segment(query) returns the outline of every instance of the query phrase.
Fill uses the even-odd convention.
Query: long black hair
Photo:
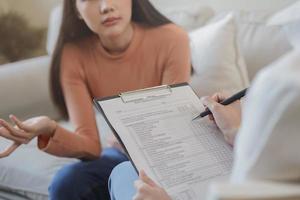
[[[68,119],[68,114],[62,89],[60,81],[60,68],[62,49],[66,43],[73,42],[81,38],[94,34],[88,27],[83,20],[78,19],[78,12],[76,8],[76,0],[64,0],[63,13],[62,23],[60,28],[60,32],[52,59],[50,73],[50,89],[54,103],[58,108],[61,114],[64,119]],[[147,0],[132,0],[132,21],[146,25],[146,26],[155,27],[170,23],[172,22],[164,16]]]

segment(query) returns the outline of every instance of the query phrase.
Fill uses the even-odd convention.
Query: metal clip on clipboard
[[[119,95],[124,103],[127,103],[137,101],[142,101],[150,99],[155,99],[153,98],[169,95],[172,93],[172,90],[170,86],[168,85],[163,85],[161,86],[153,87],[149,88],[132,91],[126,92],[119,94]]]

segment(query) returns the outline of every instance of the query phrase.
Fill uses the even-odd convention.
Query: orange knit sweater
[[[132,41],[126,51],[117,55],[111,55],[103,48],[98,37],[94,35],[83,39],[74,43],[65,45],[62,56],[61,65],[61,82],[70,119],[75,126],[75,132],[71,132],[58,125],[53,137],[49,138],[42,136],[38,137],[38,145],[40,149],[48,153],[58,156],[93,159],[99,157],[99,153],[101,148],[92,100],[93,97],[103,97],[117,94],[121,92],[156,86],[163,84],[171,84],[188,81],[191,67],[190,58],[189,42],[187,34],[180,28],[173,24],[170,24],[152,28],[145,27],[134,23],[134,33]]]

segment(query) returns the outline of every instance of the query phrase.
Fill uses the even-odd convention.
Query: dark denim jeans
[[[99,159],[91,161],[83,161],[65,166],[59,170],[53,179],[51,184],[49,188],[49,199],[52,200],[110,200],[108,189],[108,179],[110,175],[113,168],[120,163],[128,160],[125,154],[116,149],[112,148],[108,148],[103,150],[101,157]]]

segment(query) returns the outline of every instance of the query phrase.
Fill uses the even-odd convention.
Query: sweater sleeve
[[[66,45],[63,51],[61,61],[61,82],[67,108],[71,123],[75,125],[75,132],[71,132],[58,125],[53,137],[49,138],[42,136],[38,137],[38,145],[40,149],[48,153],[56,156],[92,159],[99,157],[101,148],[100,144],[98,131],[93,107],[92,98],[90,95],[81,62],[80,61],[80,55],[76,46],[72,45]]]
[[[166,56],[167,56],[163,72],[162,80],[162,84],[174,84],[184,82],[188,82],[190,78],[191,70],[191,66],[189,40],[187,33],[181,29],[180,30],[177,26],[176,28],[173,32],[169,37],[170,44],[168,46],[167,52]]]

